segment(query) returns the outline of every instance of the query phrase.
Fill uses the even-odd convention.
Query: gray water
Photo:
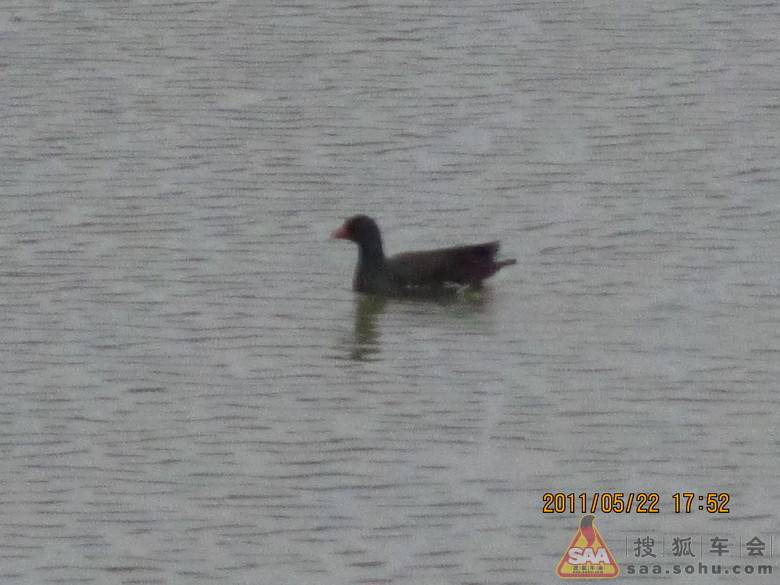
[[[780,55],[777,5],[751,2],[446,2],[184,2],[41,2],[7,6],[0,14],[0,188],[1,347],[0,474],[0,581],[6,583],[489,584],[557,582],[555,570],[583,514],[542,514],[544,493],[659,493],[659,514],[597,514],[597,525],[629,581],[632,541],[648,534],[667,543],[674,534],[732,538],[729,562],[751,562],[737,543],[759,534],[780,555],[777,379],[780,375],[779,187]],[[493,279],[484,294],[449,303],[365,300],[349,290],[356,248],[328,237],[344,218],[360,211],[379,219],[390,251],[502,239],[504,254],[520,261]],[[729,514],[674,514],[672,493],[729,493]],[[641,581],[710,582],[714,577],[660,576]]]

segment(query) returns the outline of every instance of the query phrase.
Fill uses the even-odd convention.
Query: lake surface
[[[619,582],[630,582],[629,564],[672,564],[671,537],[693,536],[697,563],[774,564],[779,551],[780,207],[780,44],[777,5],[751,2],[442,2],[184,2],[34,2],[0,14],[0,187],[0,269],[2,273],[0,463],[0,581],[9,583],[530,584],[557,582],[556,567],[576,532],[583,512],[543,514],[544,493],[659,493],[659,514],[596,512],[596,525],[621,567]],[[377,301],[349,290],[357,249],[328,236],[346,217],[361,212],[378,218],[390,252],[498,239],[518,263],[493,279],[484,293],[449,302]],[[673,493],[729,494],[728,513],[674,513]],[[713,577],[663,574],[639,580],[710,583]],[[653,537],[656,557],[635,558],[634,540]],[[755,536],[767,544],[764,558],[747,557],[745,543]],[[730,550],[719,557],[708,551],[711,537],[729,538]],[[777,578],[752,575],[749,583],[775,583]]]

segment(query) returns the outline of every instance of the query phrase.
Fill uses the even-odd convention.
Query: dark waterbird
[[[480,244],[402,253],[389,257],[385,256],[380,231],[375,221],[366,215],[356,215],[346,220],[344,224],[332,234],[332,238],[351,240],[359,246],[359,256],[353,282],[353,289],[358,292],[388,295],[418,294],[425,292],[433,293],[455,287],[480,287],[483,281],[496,273],[502,268],[516,263],[515,259],[497,260],[496,255],[499,249],[499,241]]]

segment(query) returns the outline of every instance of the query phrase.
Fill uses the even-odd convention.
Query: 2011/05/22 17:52
[[[658,493],[613,492],[615,493],[595,493],[591,495],[584,493],[544,493],[543,498],[543,513],[630,513],[660,513],[659,504],[661,499]],[[690,513],[696,509],[713,513],[728,513],[729,494],[723,493],[711,493],[699,496],[693,493],[681,493],[672,494],[675,513]],[[702,503],[695,507],[697,501]]]

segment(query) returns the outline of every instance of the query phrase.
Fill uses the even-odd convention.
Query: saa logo
[[[557,567],[557,575],[563,578],[613,578],[618,576],[619,568],[603,539],[593,523],[595,516],[587,515],[582,518],[579,529]]]

